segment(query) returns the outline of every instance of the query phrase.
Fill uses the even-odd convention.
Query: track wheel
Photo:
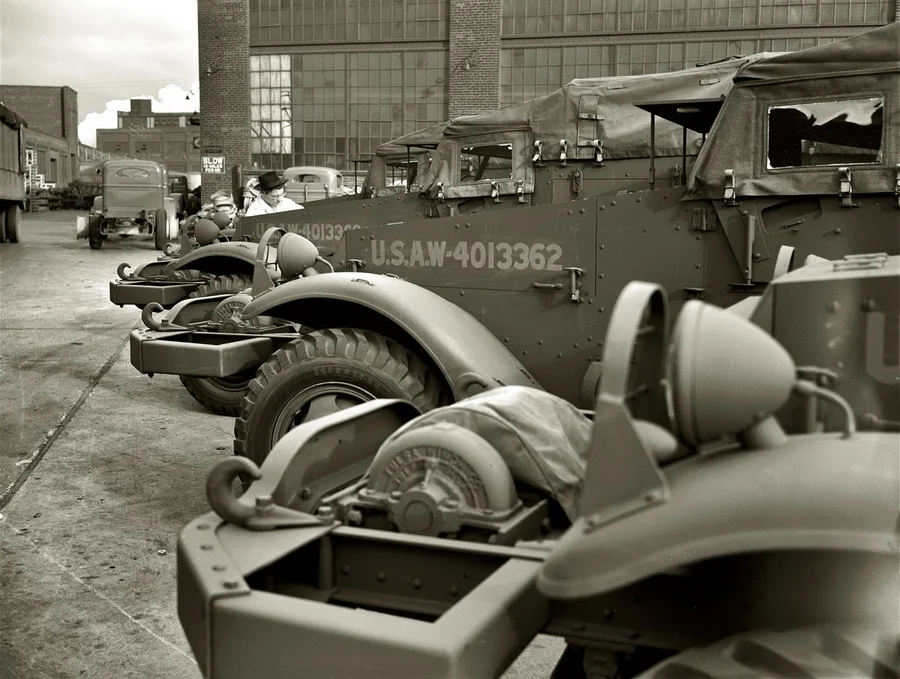
[[[101,218],[98,216],[93,216],[89,218],[88,227],[88,240],[91,249],[101,249],[104,240],[101,233]]]
[[[423,413],[448,401],[441,376],[432,373],[422,359],[393,340],[371,331],[344,328],[312,331],[278,350],[259,369],[248,387],[235,426],[234,453],[248,457],[261,465],[275,443],[290,430],[302,423],[376,398],[398,398],[410,401]]]
[[[7,208],[5,215],[5,238],[7,242],[14,243],[18,243],[18,232],[21,221],[22,209],[17,205],[12,205]]]
[[[6,242],[6,214],[5,210],[0,210],[0,243]]]
[[[226,377],[199,377],[180,375],[180,380],[190,395],[206,409],[215,414],[236,417],[239,413],[241,401],[248,384],[254,375],[254,370],[242,374]],[[245,275],[229,274],[211,279],[200,286],[189,295],[190,299],[225,294],[235,295],[252,286],[251,278]]]
[[[782,631],[758,631],[739,634],[709,646],[692,649],[678,654],[639,675],[637,679],[850,679],[895,679],[900,658],[900,640],[895,632],[842,625],[809,627]]]

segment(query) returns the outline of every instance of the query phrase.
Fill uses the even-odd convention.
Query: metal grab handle
[[[581,302],[580,289],[578,286],[577,278],[583,275],[584,273],[583,269],[576,267],[565,267],[564,270],[570,272],[570,301],[577,303]]]
[[[553,289],[558,290],[563,288],[563,284],[559,283],[547,283],[533,282],[531,287],[538,289]]]

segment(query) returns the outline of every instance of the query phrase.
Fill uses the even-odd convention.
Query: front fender
[[[898,497],[900,490],[900,451],[897,434],[865,432],[841,439],[841,434],[816,434],[790,437],[785,444],[769,449],[698,455],[663,468],[670,487],[669,499],[605,525],[593,526],[582,516],[566,533],[549,556],[538,579],[539,590],[554,599],[582,598],[608,592],[680,566],[726,555],[797,550],[839,551],[876,555],[897,555]],[[587,496],[592,490],[588,485],[582,492]]]
[[[196,270],[214,275],[233,274],[242,274],[252,275],[256,258],[258,244],[243,242],[227,242],[223,243],[214,243],[200,247],[179,258],[174,268],[180,270]]]
[[[244,308],[244,318],[266,315],[298,322],[308,327],[360,327],[360,318],[353,318],[353,308],[375,313],[379,319],[386,319],[405,334],[433,360],[452,390],[456,401],[488,388],[509,385],[541,387],[527,370],[485,326],[467,312],[427,289],[402,280],[382,275],[347,272],[339,272],[304,278],[289,282],[259,295]],[[329,302],[342,308],[339,318],[329,311]]]

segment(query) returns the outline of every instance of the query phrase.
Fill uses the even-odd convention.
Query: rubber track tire
[[[845,625],[798,628],[784,631],[757,631],[735,635],[709,646],[687,650],[672,657],[639,675],[636,679],[841,679],[845,678],[896,679],[900,653],[900,640],[896,634]]]
[[[0,210],[0,243],[6,242],[6,214],[5,210]]]
[[[19,239],[19,227],[21,223],[22,211],[18,205],[12,205],[7,208],[5,218],[5,236],[6,242],[13,243],[18,243]]]
[[[179,375],[181,382],[190,395],[205,408],[214,414],[233,417],[238,415],[245,390],[253,375],[252,370],[243,378],[236,376],[232,378],[209,378]],[[238,294],[252,285],[251,277],[244,275],[229,274],[211,279],[200,286],[190,294],[188,298],[198,298],[226,294]]]
[[[167,221],[167,212],[163,209],[157,209],[155,213],[154,236],[155,248],[158,250],[163,251],[168,240],[167,235],[167,230],[168,226]]]
[[[90,249],[102,249],[103,239],[100,231],[101,225],[101,221],[99,216],[89,218],[88,229],[88,238]]]
[[[363,387],[379,398],[399,398],[411,401],[422,413],[448,402],[441,377],[433,374],[420,358],[395,341],[372,331],[344,328],[333,328],[309,332],[278,350],[260,367],[245,393],[240,413],[235,422],[234,439],[234,455],[245,456],[261,465],[273,446],[273,429],[282,409],[299,390],[324,381],[332,380]]]

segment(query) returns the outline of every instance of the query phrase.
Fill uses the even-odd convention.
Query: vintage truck
[[[90,213],[86,220],[79,219],[76,228],[76,238],[87,238],[91,249],[100,249],[105,239],[110,235],[152,235],[157,249],[164,250],[168,241],[178,237],[177,200],[170,196],[168,173],[164,166],[154,161],[129,159],[106,160],[99,169],[101,177],[101,195],[95,197]]]
[[[18,243],[19,229],[26,199],[25,182],[26,165],[23,129],[27,124],[23,118],[0,102],[0,242]]]

